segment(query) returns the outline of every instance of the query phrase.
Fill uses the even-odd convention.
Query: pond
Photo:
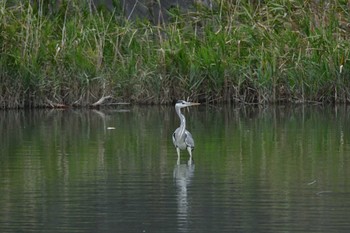
[[[0,111],[0,232],[291,232],[348,232],[350,228],[350,119],[347,106],[302,106],[247,107],[209,106],[202,105],[183,111],[187,119],[187,127],[195,139],[194,163],[188,164],[188,153],[182,150],[180,163],[177,165],[177,155],[170,136],[180,123],[173,107],[148,107],[124,106],[113,109],[89,110],[58,110]]]

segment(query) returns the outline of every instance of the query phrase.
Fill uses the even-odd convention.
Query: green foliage
[[[155,26],[146,21],[139,20],[132,22],[121,16],[120,9],[113,12],[103,9],[94,9],[77,1],[67,2],[51,13],[41,1],[35,6],[19,3],[11,5],[4,1],[0,3],[0,51],[1,107],[48,106],[48,102],[62,103],[68,105],[88,105],[107,95],[130,101],[146,103],[168,103],[175,99],[188,97],[207,101],[255,103],[324,101],[329,102],[347,102],[349,98],[349,83],[347,78],[350,74],[349,55],[349,16],[346,1],[327,2],[319,1],[269,1],[265,3],[254,4],[247,1],[228,1],[218,0],[211,10],[199,5],[193,12],[184,12],[179,9],[174,9],[170,12],[171,18],[167,24]],[[9,97],[15,93],[16,98]]]

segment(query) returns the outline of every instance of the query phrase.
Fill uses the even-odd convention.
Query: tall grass
[[[0,102],[1,108],[72,106],[89,106],[107,95],[112,102],[125,101],[141,103],[167,103],[179,98],[188,98],[203,101],[253,103],[302,102],[349,102],[350,72],[349,58],[350,46],[349,7],[345,1],[287,1],[283,0],[254,4],[249,1],[230,1],[218,0],[211,9],[198,5],[196,9],[190,12],[184,13],[176,9],[170,12],[171,18],[167,24],[153,25],[145,20],[127,21],[121,12],[96,11],[78,1],[70,1],[53,13],[47,13],[41,0],[36,8],[26,3],[11,5],[5,1],[0,1]]]

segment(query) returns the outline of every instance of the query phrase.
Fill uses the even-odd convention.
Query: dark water
[[[177,156],[171,140],[171,134],[179,123],[173,108],[161,107],[127,107],[123,109],[92,111],[73,110],[9,111],[0,111],[0,232],[308,232],[350,232],[350,119],[347,107],[302,107],[237,108],[210,106],[201,106],[185,112],[189,128],[195,139],[194,164],[187,165],[187,153],[183,152],[180,165],[176,164]]]

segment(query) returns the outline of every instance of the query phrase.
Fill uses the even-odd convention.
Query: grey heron
[[[189,162],[193,161],[192,160],[192,151],[194,148],[194,142],[193,138],[191,134],[187,129],[186,131],[186,121],[185,117],[181,112],[181,108],[190,107],[190,106],[199,105],[199,103],[189,102],[183,100],[179,100],[175,105],[175,108],[176,112],[180,119],[180,127],[177,128],[173,134],[172,137],[173,142],[177,152],[178,158],[178,164],[180,161],[180,150],[185,150],[186,148],[190,156]]]

